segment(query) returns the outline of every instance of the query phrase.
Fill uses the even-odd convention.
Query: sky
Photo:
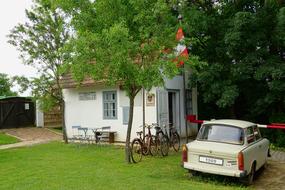
[[[29,66],[24,65],[19,57],[19,51],[13,46],[7,43],[8,39],[6,36],[9,34],[11,29],[19,23],[23,23],[27,20],[25,16],[25,9],[29,9],[32,4],[32,0],[6,0],[1,2],[0,11],[0,68],[0,73],[5,73],[11,76],[19,75],[23,75],[27,77],[31,77],[36,76],[36,70]]]

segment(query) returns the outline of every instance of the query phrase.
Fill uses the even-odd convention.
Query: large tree
[[[61,85],[60,87],[61,68],[64,62],[69,56],[68,52],[63,50],[70,37],[70,28],[67,23],[68,18],[61,9],[56,6],[52,0],[35,0],[31,10],[26,10],[27,22],[23,24],[19,24],[12,29],[9,38],[9,43],[17,47],[21,54],[20,55],[23,60],[24,64],[30,65],[34,67],[38,70],[38,75],[39,77],[32,80],[32,91],[35,97],[40,100],[41,107],[47,110],[52,107],[60,105],[63,115],[64,115],[64,102]],[[62,123],[63,129],[64,139],[66,143],[67,141],[64,119],[64,116],[63,119]]]
[[[197,55],[204,61],[209,64],[202,68],[194,69],[192,77],[192,85],[198,85],[199,93],[200,97],[206,102],[203,107],[210,113],[209,117],[234,117],[247,119],[259,122],[267,122],[269,118],[279,113],[285,113],[285,101],[284,97],[285,89],[285,21],[285,12],[284,1],[274,1],[270,0],[264,1],[255,0],[217,1],[189,1],[185,1],[182,7],[185,28],[192,45],[191,52]],[[217,114],[217,110],[221,110],[220,114]]]
[[[106,82],[106,85],[114,86],[119,84],[129,98],[130,102],[129,120],[126,138],[125,153],[127,162],[130,163],[130,137],[133,120],[133,116],[134,100],[137,94],[142,88],[149,89],[154,86],[163,85],[163,81],[164,77],[170,77],[175,75],[177,70],[176,64],[171,61],[173,57],[164,53],[166,49],[175,47],[175,35],[177,19],[171,12],[172,7],[164,1],[160,0],[115,0],[111,1],[101,0],[96,0],[93,3],[87,0],[81,2],[78,7],[77,1],[72,1],[77,5],[70,8],[65,1],[62,4],[72,13],[73,23],[77,33],[77,38],[73,40],[70,46],[74,52],[71,70],[75,78],[79,80],[87,76],[91,77],[95,80],[102,80]]]
[[[17,93],[12,91],[11,89],[13,85],[12,81],[11,80],[8,76],[7,74],[1,73],[0,74],[0,96],[13,96],[17,95]]]

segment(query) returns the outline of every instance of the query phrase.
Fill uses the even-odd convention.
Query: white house
[[[70,75],[63,77],[62,81],[63,93],[66,105],[65,110],[65,119],[68,138],[71,138],[74,132],[71,126],[78,126],[90,128],[97,128],[105,126],[111,126],[111,130],[117,132],[115,136],[115,141],[120,142],[124,142],[126,138],[129,106],[129,100],[124,91],[118,86],[106,87],[102,81],[94,82],[93,80],[89,79],[84,80],[79,87],[74,81]],[[197,94],[196,90],[188,89],[184,90],[184,82],[182,74],[181,76],[177,76],[170,80],[166,78],[164,87],[153,87],[150,92],[145,91],[145,122],[149,124],[154,123],[173,123],[182,137],[186,137],[186,130],[190,136],[195,134],[197,131],[197,126],[188,124],[187,130],[186,125],[185,114],[193,114],[197,115]],[[143,91],[140,91],[135,98],[133,126],[131,139],[136,138],[136,132],[143,129],[138,127],[143,124]]]

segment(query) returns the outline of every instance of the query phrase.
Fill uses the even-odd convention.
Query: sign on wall
[[[146,106],[155,106],[155,94],[153,93],[147,93],[146,96]]]
[[[29,110],[29,103],[25,103],[25,110]]]
[[[92,100],[96,100],[96,92],[80,92],[79,95],[79,100],[82,101]]]

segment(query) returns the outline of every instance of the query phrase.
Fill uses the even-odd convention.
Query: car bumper
[[[183,165],[185,169],[187,169],[201,172],[206,173],[214,174],[219,175],[229,176],[236,177],[244,177],[248,174],[247,173],[246,171],[234,170],[229,170],[220,168],[218,169],[210,165],[207,167],[204,166],[200,164],[190,163],[185,161]]]

